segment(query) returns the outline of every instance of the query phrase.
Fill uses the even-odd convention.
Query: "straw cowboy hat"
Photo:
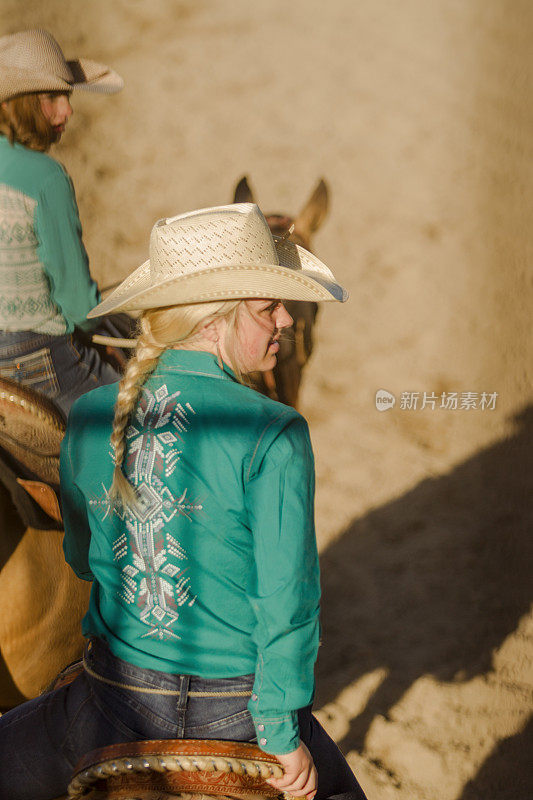
[[[86,59],[66,60],[59,45],[49,32],[39,29],[33,29],[0,37],[0,102],[21,95],[35,92],[58,91],[70,92],[74,87],[110,94],[120,91],[124,84],[122,78],[106,65]]]
[[[103,301],[88,313],[89,318],[120,311],[130,311],[165,306],[229,299],[262,298],[314,301],[346,301],[349,293],[339,285],[331,271],[314,254],[282,237],[272,236],[266,220],[256,204],[242,203],[199,210],[158,221],[151,231],[149,259],[138,268]]]

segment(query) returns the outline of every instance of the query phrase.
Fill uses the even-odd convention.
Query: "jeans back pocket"
[[[0,377],[15,381],[50,397],[56,397],[59,392],[59,384],[49,348],[45,347],[27,354],[14,357],[0,362]]]

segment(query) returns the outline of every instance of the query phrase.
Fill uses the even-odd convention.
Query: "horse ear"
[[[328,190],[327,185],[323,179],[320,179],[314,191],[306,204],[301,210],[295,220],[295,230],[305,239],[309,238],[313,233],[317,231],[325,219],[328,209]]]
[[[247,176],[243,176],[237,184],[235,189],[233,203],[251,203],[255,202],[254,198],[253,193],[248,183]]]

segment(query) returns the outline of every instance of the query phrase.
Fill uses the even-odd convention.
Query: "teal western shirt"
[[[94,321],[86,321],[86,315],[99,301],[98,289],[89,272],[87,255],[82,240],[82,232],[74,191],[69,177],[62,165],[44,153],[32,150],[17,143],[11,145],[4,135],[0,135],[0,283],[2,290],[0,297],[0,330],[9,331],[31,330],[51,335],[59,335],[72,332],[76,326],[86,329],[94,327]]]
[[[289,753],[300,743],[296,711],[312,702],[319,631],[319,571],[314,525],[314,464],[307,423],[295,410],[271,400],[238,383],[229,369],[221,370],[215,357],[203,351],[167,350],[146,385],[126,432],[128,448],[124,468],[142,500],[137,512],[117,513],[106,499],[114,468],[109,443],[118,384],[101,387],[81,397],[72,408],[61,454],[61,482],[65,530],[64,549],[67,560],[82,579],[94,580],[89,609],[83,623],[84,634],[103,637],[117,656],[140,667],[217,678],[255,673],[254,689],[249,704],[261,747],[270,753]]]

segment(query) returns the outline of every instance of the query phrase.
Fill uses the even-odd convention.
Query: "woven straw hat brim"
[[[81,59],[66,61],[73,74],[74,80],[73,87],[81,89],[100,93],[113,94],[121,90],[124,86],[124,82],[120,75],[106,65],[87,59]]]
[[[166,278],[156,284],[152,283],[149,260],[144,263],[127,278],[119,287],[88,314],[88,319],[120,311],[140,311],[150,308],[222,300],[264,298],[321,302],[328,301],[346,302],[349,295],[346,289],[336,283],[330,271],[323,265],[324,269],[319,271],[312,267],[322,263],[301,247],[295,246],[301,255],[302,267],[311,267],[306,269],[296,269],[289,264],[257,265],[231,265],[205,269],[189,274]]]
[[[86,59],[81,59],[74,61],[68,61],[67,63],[73,75],[73,83],[52,74],[38,73],[30,69],[15,68],[11,67],[0,72],[0,102],[28,93],[52,91],[62,91],[69,92],[74,89],[82,89],[99,93],[113,94],[121,90],[124,85],[123,79],[113,70],[106,65]]]

